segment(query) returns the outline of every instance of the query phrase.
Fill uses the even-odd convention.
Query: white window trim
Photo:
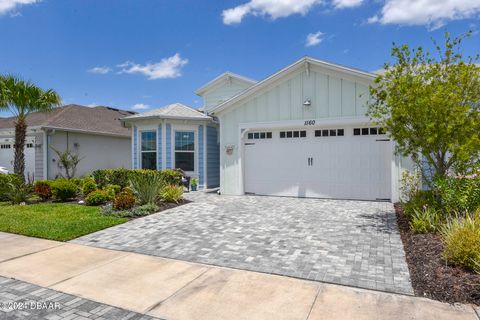
[[[155,168],[156,168],[158,153],[157,155],[158,139],[158,134],[157,130],[153,129],[141,129],[143,130],[138,130],[138,135],[137,139],[139,139],[137,148],[138,148],[139,153],[138,151],[139,157],[138,162],[139,168],[144,169],[143,166],[143,159],[142,157],[143,153],[155,153],[156,155],[155,164]],[[154,150],[144,151],[142,149],[142,133],[145,132],[155,132],[155,148]]]
[[[192,171],[186,171],[184,172],[190,175],[197,173],[198,169],[197,156],[198,134],[197,130],[192,128],[187,128],[177,127],[172,130],[173,131],[172,138],[172,143],[173,161],[172,166],[175,167],[176,161],[177,150],[176,149],[175,140],[176,132],[192,132],[194,135],[194,150],[178,150],[178,152],[190,152],[194,154],[194,170]]]

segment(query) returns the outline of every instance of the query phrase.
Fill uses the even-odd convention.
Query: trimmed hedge
[[[73,182],[69,180],[63,179],[59,179],[52,181],[51,186],[52,192],[54,199],[60,201],[64,202],[72,199],[76,197],[78,190],[78,186]]]
[[[91,206],[98,206],[103,204],[107,202],[109,198],[108,194],[105,191],[101,190],[96,190],[89,193],[85,200],[86,205]]]
[[[145,175],[149,176],[154,175],[159,175],[162,180],[165,184],[171,185],[172,184],[177,185],[181,185],[182,174],[176,170],[168,169],[162,171],[139,169],[128,169],[121,168],[117,169],[102,169],[96,170],[92,172],[92,176],[95,180],[96,183],[99,188],[103,188],[109,184],[121,186],[119,187],[124,188],[130,186],[130,178],[137,175]]]

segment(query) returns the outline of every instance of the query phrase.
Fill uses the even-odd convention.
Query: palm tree
[[[14,173],[24,180],[25,162],[24,149],[27,130],[26,116],[33,111],[46,112],[61,104],[61,98],[53,89],[44,90],[30,82],[21,79],[14,76],[4,76],[0,75],[0,110],[8,110],[16,117],[15,126],[14,157]]]

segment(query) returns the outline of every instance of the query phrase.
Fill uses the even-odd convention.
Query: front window
[[[195,171],[194,159],[195,145],[194,132],[186,131],[175,131],[175,168],[181,169],[185,171]]]
[[[149,169],[156,170],[156,154],[157,156],[156,147],[156,131],[142,131],[141,134],[141,161],[143,169]]]

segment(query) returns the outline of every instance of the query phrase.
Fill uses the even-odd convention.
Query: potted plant
[[[191,191],[197,191],[198,181],[198,179],[196,178],[192,178],[191,181],[190,186],[191,184]]]

